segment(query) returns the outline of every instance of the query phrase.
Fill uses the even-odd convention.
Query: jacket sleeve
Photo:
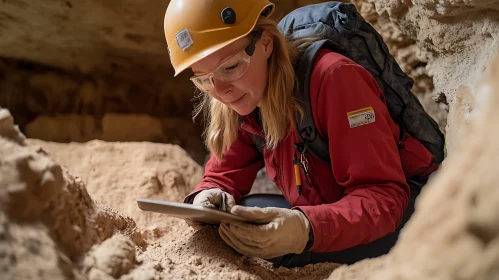
[[[315,241],[309,251],[326,252],[342,250],[361,244],[369,243],[394,231],[400,222],[407,205],[410,191],[403,172],[397,147],[398,133],[393,133],[398,129],[390,129],[395,126],[384,103],[384,97],[375,80],[369,72],[360,66],[352,63],[342,63],[325,69],[319,85],[316,116],[319,130],[323,132],[329,144],[333,174],[337,182],[344,190],[342,198],[335,203],[312,206],[304,206],[296,207],[306,214],[312,226]],[[347,113],[372,106],[375,114],[374,122],[351,128]]]
[[[220,162],[212,155],[206,164],[203,179],[197,186],[183,201],[187,203],[194,195],[203,190],[214,188],[218,188],[232,195],[235,199],[237,204],[241,197],[249,193],[256,177],[257,173],[263,166],[263,158],[257,149],[248,133],[241,130],[239,136],[230,147],[222,156]]]

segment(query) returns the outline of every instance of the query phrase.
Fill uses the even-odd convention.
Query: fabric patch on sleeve
[[[375,113],[372,107],[367,107],[365,108],[353,111],[347,113],[348,120],[349,122],[350,128],[353,128],[375,122]]]

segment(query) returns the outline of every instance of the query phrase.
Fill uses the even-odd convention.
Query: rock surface
[[[434,88],[433,93],[435,99],[450,103],[455,102],[456,90],[462,86],[473,86],[482,75],[491,59],[499,51],[499,2],[478,0],[458,1],[444,0],[440,1],[428,0],[416,0],[411,2],[396,0],[385,0],[381,1],[371,0],[353,0],[361,3],[367,16],[380,18],[381,22],[389,21],[382,30],[398,30],[405,35],[395,37],[400,38],[405,36],[416,43],[413,53],[410,57],[416,56],[418,60],[427,63],[426,69],[429,76],[433,77]]]
[[[75,114],[51,116],[41,115],[31,122],[25,128],[26,133],[30,138],[41,139],[46,141],[63,143],[74,142],[87,142],[96,139],[111,142],[125,142],[129,141],[138,142],[147,141],[145,142],[164,143],[179,145],[195,160],[199,163],[203,160],[207,152],[202,144],[201,131],[193,125],[192,121],[179,118],[157,118],[150,115],[138,114],[113,114],[109,113],[100,118],[93,115],[79,115]]]

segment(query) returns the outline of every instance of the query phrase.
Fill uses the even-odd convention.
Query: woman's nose
[[[216,78],[213,78],[213,80],[215,92],[218,96],[223,96],[227,94],[232,88],[232,84],[229,82],[225,82]]]

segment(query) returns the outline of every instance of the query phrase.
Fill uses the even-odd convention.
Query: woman
[[[197,110],[197,115],[205,106],[209,122],[205,134],[205,141],[211,153],[202,182],[186,197],[185,202],[221,208],[249,219],[254,223],[223,223],[219,229],[220,236],[230,246],[242,254],[268,259],[278,266],[303,266],[310,263],[325,262],[352,263],[368,257],[375,257],[388,252],[395,242],[399,231],[412,213],[417,190],[412,191],[407,183],[399,151],[400,131],[398,126],[390,117],[383,94],[372,75],[367,70],[345,57],[324,48],[315,59],[310,81],[310,100],[317,130],[328,142],[331,159],[327,164],[306,153],[300,168],[295,168],[297,150],[294,144],[299,142],[295,127],[295,114],[302,111],[292,94],[298,83],[293,68],[294,59],[314,38],[287,41],[269,17],[275,6],[267,0],[171,0],[165,16],[165,31],[170,56],[176,75],[189,68],[193,71],[192,82],[202,93],[203,103]],[[405,159],[427,163],[418,175],[425,178],[438,167],[431,164],[433,157],[422,144],[409,135],[402,143],[413,153]],[[284,196],[261,195],[247,196],[258,171],[263,165]],[[367,107],[375,117],[369,123],[353,126],[348,114]],[[255,146],[252,135],[264,137],[266,143],[262,155]],[[190,223],[195,228],[201,228],[200,224]]]

